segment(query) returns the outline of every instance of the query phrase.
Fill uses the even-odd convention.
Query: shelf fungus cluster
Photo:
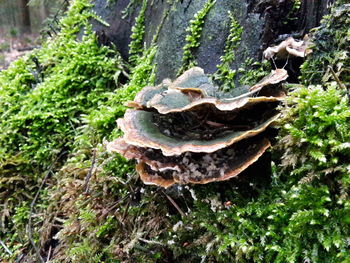
[[[204,73],[201,68],[195,67],[186,72],[174,81],[164,80],[162,84],[154,87],[146,87],[138,93],[134,101],[128,103],[128,106],[134,108],[126,111],[124,118],[118,119],[117,123],[120,129],[124,132],[124,136],[106,145],[110,152],[118,152],[128,159],[136,159],[138,163],[136,169],[144,183],[167,187],[177,183],[182,184],[205,184],[210,182],[227,180],[239,174],[257,160],[269,148],[270,143],[263,132],[280,116],[276,108],[285,95],[279,84],[288,77],[287,72],[283,69],[274,70],[271,74],[252,87],[248,87],[239,95],[232,98],[232,94],[222,93]]]

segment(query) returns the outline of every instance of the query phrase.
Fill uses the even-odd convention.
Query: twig
[[[284,69],[286,67],[289,61],[289,54],[290,56],[289,52],[287,58],[285,65],[281,68]]]
[[[94,150],[91,166],[87,175],[85,179],[84,188],[85,189],[84,192],[87,193],[89,192],[89,182],[91,178],[95,164],[96,160],[96,149],[94,149]]]
[[[340,87],[346,90],[347,90],[347,87],[341,82],[339,78],[336,74],[332,67],[329,65],[328,66],[328,67],[330,70],[335,80]]]
[[[164,246],[164,244],[160,242],[156,241],[148,240],[140,237],[139,239],[138,237],[139,240],[145,243],[155,245]]]
[[[177,204],[171,197],[162,190],[162,192],[173,205],[181,215],[183,217],[187,216],[186,215]]]
[[[50,260],[52,250],[52,246],[50,246],[49,249],[46,261],[46,263],[48,263]]]
[[[39,48],[39,46],[32,46],[28,47],[25,47],[16,49],[20,52],[27,51],[31,51],[31,50]]]
[[[275,68],[276,70],[277,68],[277,66],[273,57],[271,57],[271,59]]]
[[[129,194],[126,195],[126,196],[119,200],[109,208],[108,209],[106,213],[107,214],[109,213],[114,209],[121,203],[125,200],[131,195]]]
[[[36,202],[39,197],[41,191],[46,183],[47,180],[52,172],[52,170],[57,161],[67,152],[65,151],[63,152],[62,152],[50,166],[38,190],[32,202],[31,201],[29,217],[27,227],[27,231],[29,240],[35,251],[38,259],[41,263],[46,263],[40,254],[40,251],[38,247],[36,245],[33,239],[32,232],[32,220],[34,207]]]
[[[0,243],[7,253],[11,256],[13,254],[5,244],[5,242],[4,244],[2,240],[0,240]]]
[[[52,25],[53,24],[49,24],[49,26],[52,31],[56,36],[57,34],[57,33],[55,29]]]
[[[122,222],[124,223],[125,220],[131,203],[131,200],[128,201],[128,202],[125,210],[122,217]]]

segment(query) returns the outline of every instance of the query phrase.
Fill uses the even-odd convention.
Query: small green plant
[[[142,0],[131,0],[127,6],[123,11],[122,9],[122,18],[124,19],[131,15],[131,13],[132,13],[139,2],[144,1]]]
[[[217,66],[217,70],[213,76],[214,80],[218,81],[222,90],[227,91],[232,89],[235,87],[235,83],[234,83],[237,72],[236,70],[230,68],[231,64],[235,59],[235,52],[239,45],[240,44],[241,36],[243,29],[238,22],[231,12],[229,10],[228,15],[230,19],[230,31],[226,41],[226,45],[224,51],[224,55],[220,57],[221,63]]]
[[[139,56],[141,55],[144,48],[144,44],[143,42],[145,31],[145,27],[144,23],[145,17],[145,12],[147,8],[147,6],[148,0],[143,0],[140,12],[139,13],[135,20],[135,23],[131,30],[132,32],[131,37],[130,35],[131,41],[129,45],[129,62],[134,66],[135,66]]]
[[[265,60],[261,62],[254,61],[253,58],[247,58],[243,64],[238,70],[239,76],[239,83],[243,85],[246,85],[251,86],[255,84],[264,77],[268,75],[271,71],[271,65],[269,61]]]
[[[17,28],[11,28],[9,32],[11,37],[14,38],[18,36],[18,32]]]
[[[188,69],[196,65],[195,58],[193,54],[194,50],[200,46],[200,40],[203,27],[206,17],[210,10],[213,6],[217,0],[208,0],[201,10],[200,10],[194,15],[194,19],[190,20],[188,28],[185,30],[189,33],[186,37],[186,43],[183,49],[182,67],[179,70],[177,74],[179,75]]]
[[[0,43],[0,52],[8,51],[10,48],[10,44],[7,42],[2,42],[4,43]]]

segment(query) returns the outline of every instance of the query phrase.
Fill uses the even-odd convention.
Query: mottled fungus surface
[[[271,74],[252,87],[246,89],[245,92],[234,97],[229,93],[220,91],[220,89],[212,83],[208,77],[206,76],[201,68],[195,67],[187,71],[172,83],[169,79],[164,80],[161,84],[155,87],[146,87],[137,94],[134,101],[127,103],[127,106],[139,109],[153,108],[163,115],[172,112],[180,112],[185,111],[202,104],[211,104],[223,111],[227,110],[229,111],[243,106],[248,103],[263,101],[277,101],[282,99],[285,95],[281,89],[274,89],[271,85],[280,83],[288,77],[287,71],[283,69],[272,70]],[[195,80],[190,80],[192,75]]]
[[[236,176],[252,164],[257,161],[262,154],[270,147],[270,142],[265,137],[259,140],[255,139],[245,140],[231,146],[217,151],[211,154],[205,153],[199,153],[187,152],[177,157],[167,157],[180,164],[180,170],[174,169],[167,169],[160,171],[147,164],[146,162],[139,162],[136,169],[144,183],[158,185],[164,187],[168,187],[176,183],[185,184],[193,183],[194,184],[204,184],[217,181],[224,181]]]
[[[196,114],[192,112],[186,114],[182,113],[171,115],[163,115],[153,112],[134,110],[127,110],[124,119],[118,119],[118,127],[124,132],[124,140],[130,144],[141,147],[148,147],[161,150],[165,156],[179,155],[187,151],[194,152],[204,152],[208,153],[213,152],[230,145],[238,141],[258,134],[262,132],[279,117],[275,110],[271,112],[261,113],[265,118],[258,113],[253,112],[245,118],[238,116],[230,122],[223,123],[216,121],[206,120],[202,118],[196,118]]]
[[[128,109],[123,118],[117,121],[119,128],[123,131],[124,136],[108,144],[108,150],[112,152],[118,152],[128,159],[136,159],[138,163],[136,169],[144,183],[168,187],[176,183],[183,184],[193,183],[198,184],[227,180],[239,174],[257,160],[271,144],[263,132],[280,116],[276,108],[285,95],[279,84],[289,76],[284,69],[277,69],[257,84],[249,88],[245,88],[242,93],[235,97],[228,93],[221,92],[204,73],[202,69],[195,67],[183,73],[179,78],[172,82],[168,79],[164,80],[161,84],[155,87],[146,87],[137,94],[134,101],[126,104],[135,109]]]

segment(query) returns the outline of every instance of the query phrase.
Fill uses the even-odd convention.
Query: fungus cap
[[[257,140],[247,148],[244,154],[240,153],[235,154],[230,152],[236,150],[240,151],[238,148],[241,144],[220,150],[216,153],[204,154],[191,159],[191,156],[184,157],[189,162],[185,164],[186,170],[178,171],[171,171],[161,172],[153,170],[147,163],[141,161],[137,164],[136,169],[139,174],[142,181],[146,184],[155,185],[167,188],[174,184],[205,184],[218,181],[223,181],[228,180],[238,175],[259,159],[270,146],[270,142],[264,138],[260,138]]]
[[[230,131],[218,136],[211,140],[186,139],[184,138],[175,138],[165,133],[167,131],[161,131],[158,124],[153,122],[154,115],[158,113],[143,111],[129,109],[126,112],[123,119],[118,119],[117,122],[119,127],[124,133],[124,139],[126,143],[140,147],[147,147],[155,149],[160,149],[165,156],[179,155],[185,152],[204,152],[208,153],[213,152],[231,145],[243,139],[254,136],[262,132],[274,122],[278,119],[279,115],[278,113],[269,118],[264,120],[253,128],[238,131],[234,130]]]
[[[310,44],[311,44],[307,35],[306,35],[302,41],[295,40],[292,36],[283,41],[278,45],[277,46],[269,47],[263,52],[263,56],[267,59],[270,59],[276,56],[279,58],[285,59],[289,56],[301,57],[305,57],[306,56],[312,52],[310,48],[309,49]]]

